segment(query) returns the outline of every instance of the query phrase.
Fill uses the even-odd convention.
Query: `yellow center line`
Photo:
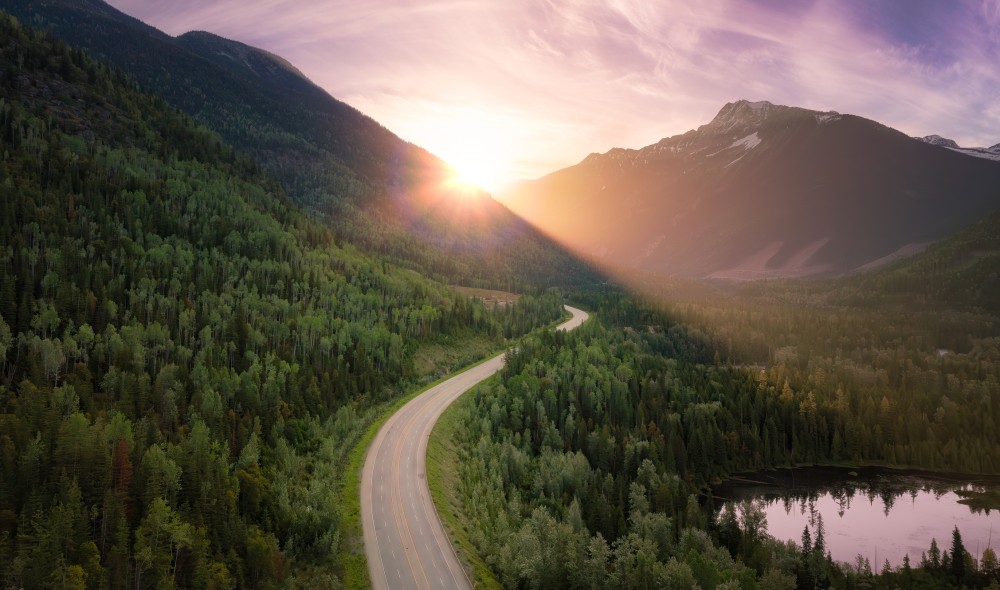
[[[405,513],[401,488],[401,471],[400,466],[403,449],[403,443],[408,437],[413,428],[417,418],[421,412],[421,408],[418,407],[416,415],[409,418],[404,424],[403,429],[395,444],[393,451],[393,468],[391,474],[391,496],[390,503],[392,507],[398,530],[405,533],[406,537],[409,541],[408,546],[405,539],[400,538],[403,543],[403,550],[412,574],[418,571],[424,583],[424,587],[430,590],[431,587],[422,563],[415,549],[415,543]],[[416,568],[414,568],[413,561],[410,556],[411,551],[415,554]],[[419,587],[420,580],[414,575],[414,579]]]

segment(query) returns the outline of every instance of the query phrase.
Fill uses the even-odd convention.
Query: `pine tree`
[[[814,546],[814,550],[821,558],[826,554],[825,540],[825,529],[823,521],[822,514],[817,514],[816,535]]]
[[[941,558],[941,553],[935,538],[932,538],[931,544],[928,553],[928,561],[931,570],[936,572],[940,570],[942,561]]]
[[[905,583],[909,583],[912,576],[912,569],[909,556],[908,554],[904,554],[901,568],[901,572]]]
[[[953,531],[953,536],[951,552],[950,568],[949,572],[954,579],[960,583],[964,581],[966,573],[965,562],[966,551],[959,530],[956,525]]]

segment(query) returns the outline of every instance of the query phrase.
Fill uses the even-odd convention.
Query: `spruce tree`
[[[960,583],[964,580],[966,572],[965,565],[965,555],[966,551],[958,528],[956,525],[953,531],[953,536],[951,552],[950,570],[949,572],[956,581]]]
[[[938,571],[941,567],[942,560],[941,559],[941,553],[937,544],[936,538],[932,538],[930,548],[928,554],[930,569],[933,571]]]

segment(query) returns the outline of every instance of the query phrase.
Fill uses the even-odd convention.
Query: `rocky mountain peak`
[[[920,141],[931,144],[955,149],[959,148],[958,144],[953,140],[941,136],[936,134],[915,138]]]
[[[744,99],[725,104],[714,119],[706,126],[714,130],[726,130],[738,127],[747,127],[757,125],[763,122],[776,110],[782,108],[767,101],[750,102]]]

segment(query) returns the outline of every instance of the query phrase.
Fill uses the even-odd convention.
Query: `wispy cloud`
[[[538,176],[614,146],[638,147],[706,123],[725,102],[746,98],[863,115],[916,135],[939,133],[966,145],[991,145],[1000,139],[1000,0],[894,2],[890,0],[741,1],[545,0],[397,0],[299,0],[111,0],[115,6],[173,34],[199,28],[265,48],[286,58],[336,97],[360,109],[404,137],[448,159],[467,141],[502,161],[502,173],[512,178]]]

